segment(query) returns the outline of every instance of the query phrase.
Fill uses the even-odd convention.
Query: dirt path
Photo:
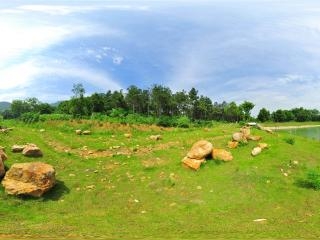
[[[293,129],[305,128],[320,127],[320,125],[303,125],[299,126],[276,126],[266,127],[262,127],[263,130],[269,129],[270,130],[278,130]]]

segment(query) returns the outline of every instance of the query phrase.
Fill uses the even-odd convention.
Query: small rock
[[[70,173],[69,176],[71,177],[75,177],[76,175],[72,173]]]
[[[152,135],[148,138],[151,140],[153,140],[157,141],[162,139],[162,136],[160,135]]]
[[[85,189],[92,190],[95,188],[95,185],[89,185],[85,187],[87,188]]]
[[[242,127],[240,130],[240,131],[243,135],[243,138],[247,138],[246,139],[250,136],[251,132],[249,127]]]
[[[31,157],[42,157],[43,155],[42,151],[37,147],[32,145],[28,145],[23,149],[22,153],[24,156]]]
[[[283,175],[286,177],[288,177],[288,173],[284,172]]]
[[[259,141],[263,138],[260,136],[256,136],[250,135],[246,138],[249,140],[255,141]]]
[[[212,152],[212,156],[214,160],[231,161],[233,160],[233,157],[231,153],[223,149],[220,149],[214,148]]]
[[[244,140],[244,138],[243,133],[239,132],[235,132],[237,133],[233,133],[232,137],[233,141],[240,142]]]
[[[132,134],[130,133],[126,133],[125,132],[124,137],[129,138],[133,137],[132,136]]]
[[[84,135],[91,135],[92,134],[90,130],[86,130],[81,133]]]
[[[205,162],[205,159],[197,160],[199,159],[194,159],[187,157],[185,157],[182,161],[183,164],[188,167],[195,170],[198,170],[203,162]]]
[[[197,189],[200,190],[203,188],[201,186],[197,186]]]
[[[258,219],[252,220],[255,222],[262,222],[267,221],[267,219],[261,218],[262,219]]]
[[[260,147],[255,147],[252,151],[252,153],[251,151],[252,156],[256,156],[260,154],[262,150]]]
[[[228,142],[228,146],[230,149],[234,149],[238,147],[239,143],[240,142],[234,141],[230,141]]]
[[[136,203],[137,203],[141,202],[137,199],[134,199],[135,204]]]
[[[39,132],[45,132],[45,129],[40,129]]]
[[[295,160],[292,162],[294,165],[298,165],[300,163],[296,160]]]
[[[144,210],[140,212],[143,214],[145,214],[147,212]]]
[[[17,153],[18,152],[22,152],[26,146],[27,145],[13,145],[11,149],[12,149],[12,152]]]
[[[268,148],[268,144],[266,143],[258,143],[258,148],[259,146],[262,150]]]
[[[82,134],[82,130],[78,129],[76,131],[75,129],[75,133],[78,135],[81,135]]]

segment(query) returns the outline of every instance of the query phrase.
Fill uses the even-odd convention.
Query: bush
[[[41,114],[40,117],[40,121],[56,120],[71,120],[72,118],[72,116],[68,114]]]
[[[304,179],[301,179],[297,182],[299,186],[307,188],[311,188],[316,190],[320,190],[320,169],[318,166],[317,168],[311,169],[308,170],[306,174]]]
[[[159,126],[168,127],[176,126],[177,124],[174,118],[172,117],[166,116],[162,116],[157,120],[156,124]]]
[[[189,128],[190,126],[191,121],[190,120],[187,116],[182,116],[178,118],[177,117],[176,123],[178,127],[185,128]]]
[[[295,143],[295,138],[291,137],[289,138],[285,138],[284,141],[289,144],[292,145],[296,144]]]
[[[29,123],[34,123],[39,122],[40,118],[40,114],[38,113],[26,112],[28,113],[23,113],[21,116],[21,120],[26,123],[31,124]]]

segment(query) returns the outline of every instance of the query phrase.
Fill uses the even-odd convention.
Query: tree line
[[[149,89],[142,89],[133,85],[127,88],[127,92],[119,91],[108,91],[105,93],[94,93],[89,96],[85,96],[85,90],[82,84],[74,84],[72,91],[73,95],[71,99],[61,102],[55,107],[47,103],[43,103],[35,98],[29,98],[25,100],[16,100],[12,101],[11,108],[2,113],[4,118],[22,118],[31,113],[42,114],[50,114],[54,113],[70,115],[75,118],[80,118],[90,116],[94,114],[102,114],[113,117],[130,115],[134,114],[142,116],[158,118],[165,117],[182,117],[187,118],[191,121],[209,121],[213,120],[218,121],[234,122],[254,120],[251,116],[251,111],[255,105],[249,101],[245,101],[238,105],[234,102],[228,103],[224,101],[222,103],[214,102],[207,96],[199,95],[198,91],[194,88],[187,92],[185,90],[174,92],[168,87],[160,85],[154,85]],[[278,110],[271,113],[263,107],[258,114],[257,119],[262,122],[269,121],[281,122],[286,121],[320,121],[320,115],[318,110],[309,110],[302,108],[297,108],[290,110]]]

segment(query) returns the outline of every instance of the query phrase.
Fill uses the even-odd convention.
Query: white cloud
[[[117,65],[123,64],[122,63],[124,59],[123,57],[119,56],[114,56],[113,59],[113,63]]]
[[[80,6],[70,5],[23,5],[16,8],[19,11],[25,11],[36,12],[53,15],[66,15],[74,13],[84,13],[92,11],[103,10],[110,10],[131,11],[146,11],[150,8],[149,7],[144,5],[142,6],[128,5],[94,5],[96,6],[90,5],[84,5]],[[6,11],[8,12],[8,8]]]

